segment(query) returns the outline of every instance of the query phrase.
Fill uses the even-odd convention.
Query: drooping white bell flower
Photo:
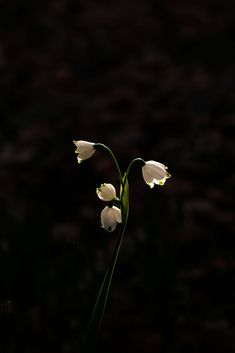
[[[151,160],[146,162],[145,163],[142,168],[142,171],[143,177],[146,183],[152,188],[154,187],[154,184],[160,185],[164,185],[166,179],[170,178],[171,175],[167,172],[167,168],[164,164],[154,161]]]
[[[111,201],[115,199],[116,199],[116,192],[115,188],[112,184],[108,183],[102,183],[100,187],[96,189],[97,196],[103,201]]]
[[[118,208],[114,206],[111,207],[107,206],[102,210],[101,215],[101,225],[106,231],[110,232],[114,231],[117,225],[117,223],[122,223],[121,214],[121,210]]]
[[[84,160],[88,159],[89,158],[94,154],[96,150],[94,147],[95,143],[90,142],[81,140],[77,141],[73,141],[77,148],[76,147],[75,153],[77,153],[78,154],[77,159],[79,164]]]

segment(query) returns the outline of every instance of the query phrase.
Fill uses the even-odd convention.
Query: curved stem
[[[145,163],[145,161],[141,158],[136,158],[132,160],[129,165],[125,174],[125,179],[128,179],[129,173],[134,163],[138,162],[142,162],[143,166]],[[125,180],[124,181],[125,183]]]
[[[96,149],[100,147],[107,151],[111,156],[115,164],[115,166],[117,170],[119,176],[120,184],[123,185],[122,173],[121,172],[119,165],[115,156],[110,148],[105,145],[101,143],[95,143],[95,146],[94,146]]]

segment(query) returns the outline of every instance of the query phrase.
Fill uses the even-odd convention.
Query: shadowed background
[[[109,156],[99,152],[78,166],[72,141],[81,139],[107,144],[117,157],[123,171],[134,157],[157,160],[167,165],[172,176],[164,186],[150,190],[143,180],[140,167],[136,165],[130,176],[130,219],[113,281],[100,341],[101,352],[161,352],[172,353],[235,352],[234,290],[235,286],[233,184],[232,164],[234,160],[235,98],[234,1],[155,1],[151,0],[87,1],[83,0],[25,1],[10,0],[1,5],[0,62],[2,92],[0,99],[1,126],[0,133],[0,317],[1,353],[72,353],[80,351],[82,334],[88,322],[96,295],[114,246],[116,232],[109,234],[100,229],[100,213],[104,205],[96,196],[95,189],[103,182],[110,182],[118,187],[114,166]]]

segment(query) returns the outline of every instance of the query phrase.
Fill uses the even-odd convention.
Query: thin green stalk
[[[122,218],[122,223],[113,253],[110,262],[97,297],[88,329],[85,339],[84,352],[87,353],[91,353],[93,350],[98,337],[103,319],[108,297],[114,272],[116,265],[122,242],[126,228],[127,223],[129,214],[129,188],[128,179],[129,173],[134,163],[138,161],[145,163],[142,158],[137,158],[132,160],[128,167],[126,172],[123,178],[118,164],[118,163],[112,151],[106,146],[102,144],[96,144],[96,146],[100,146],[110,153],[113,160],[115,164],[119,175],[120,181],[120,203]]]
[[[93,350],[98,337],[103,319],[106,306],[113,276],[116,265],[122,242],[126,228],[127,223],[129,214],[129,189],[128,178],[131,168],[135,162],[140,161],[143,163],[145,163],[143,159],[139,158],[133,159],[129,165],[126,172],[123,177],[117,161],[112,151],[106,146],[99,143],[94,146],[101,147],[109,152],[116,166],[120,181],[120,203],[122,218],[122,223],[111,259],[98,294],[89,325],[86,337],[85,338],[84,353],[91,353]]]
[[[125,183],[125,178],[128,178],[129,174],[130,171],[134,163],[139,162],[141,162],[144,166],[145,162],[142,158],[136,158],[134,159],[130,162],[130,163],[124,176],[124,181]]]
[[[88,331],[85,340],[84,352],[88,353],[93,351],[96,342],[99,335],[100,330],[103,319],[108,297],[110,290],[112,280],[117,261],[121,246],[127,223],[129,212],[129,203],[128,182],[126,177],[125,181],[121,189],[121,202],[122,218],[123,222],[119,231],[118,237],[112,257],[103,281],[96,301],[91,319],[89,325]]]
[[[98,151],[99,147],[100,147],[107,151],[111,156],[115,164],[119,177],[120,182],[121,186],[123,184],[123,180],[121,171],[119,165],[115,156],[110,148],[105,145],[101,143],[97,143],[96,142],[95,147]]]
[[[105,145],[100,143],[95,144],[96,149],[100,147],[106,150],[111,156],[115,164],[118,174],[120,182],[120,203],[122,218],[122,225],[121,225],[116,243],[110,262],[98,294],[89,325],[86,337],[85,338],[84,352],[92,352],[98,337],[103,319],[108,297],[110,290],[112,280],[117,261],[126,227],[129,213],[129,200],[128,181],[126,175],[123,179],[119,165],[111,149]]]

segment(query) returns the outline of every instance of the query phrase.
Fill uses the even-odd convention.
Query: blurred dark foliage
[[[112,286],[99,346],[102,352],[155,352],[174,353],[235,352],[235,323],[234,196],[234,192],[235,68],[235,1],[208,0],[186,1],[123,0],[115,1],[63,0],[31,1],[9,0],[1,4],[0,21],[1,120],[0,139],[0,274],[0,346],[0,353],[72,353],[80,351],[82,337],[88,321],[97,292],[113,249],[116,234],[106,234],[99,226],[99,215],[104,205],[96,198],[95,189],[102,182],[111,182],[118,185],[111,158],[99,152],[80,166],[76,162],[74,139],[102,142],[112,148],[124,170],[132,158],[139,157],[160,161],[168,165],[172,177],[164,187],[150,190],[143,181],[140,168],[136,167],[130,175],[131,209],[130,220]]]

